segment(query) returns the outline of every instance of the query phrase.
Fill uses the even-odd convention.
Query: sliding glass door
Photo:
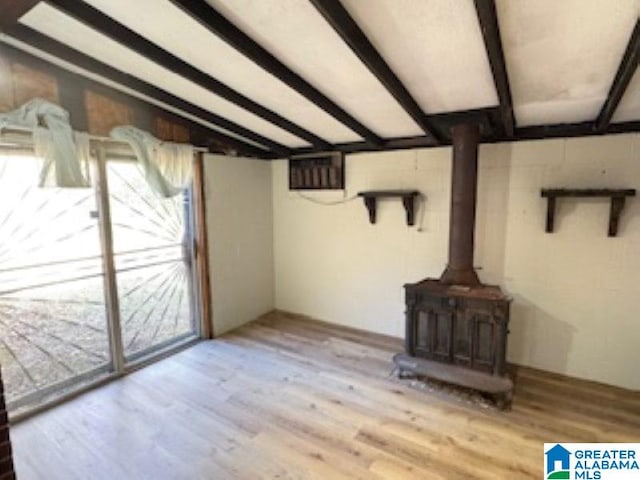
[[[161,198],[150,188],[137,164],[131,161],[109,160],[107,166],[107,174],[112,230],[114,256],[119,303],[120,322],[125,360],[132,361],[172,343],[195,336],[197,332],[194,297],[191,206],[189,190],[170,198]]]
[[[15,155],[0,151],[0,364],[3,370],[6,397],[10,411],[31,407],[110,374],[125,372],[129,365],[197,337],[199,326],[193,263],[193,219],[189,190],[172,198],[161,198],[151,191],[134,159],[109,159],[108,154],[100,156],[105,165],[95,164],[93,175],[94,187],[86,189],[41,188],[37,186],[41,161],[31,156]]]
[[[40,161],[33,157],[0,155],[0,364],[3,369],[6,398],[9,408],[36,402],[52,393],[63,391],[78,382],[88,380],[108,371],[111,367],[108,330],[104,299],[104,277],[95,193],[92,189],[38,188]]]

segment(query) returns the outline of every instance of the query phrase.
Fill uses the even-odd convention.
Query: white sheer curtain
[[[68,112],[59,106],[37,97],[13,112],[0,113],[0,131],[4,128],[11,127],[26,128],[32,131],[35,155],[43,160],[39,181],[41,187],[61,187],[70,188],[87,187],[91,186],[90,171],[90,136],[85,133],[74,133],[70,125]],[[131,126],[114,127],[110,137],[130,145],[151,188],[161,197],[171,197],[180,193],[189,186],[192,179],[193,149],[191,145],[168,142],[164,142],[141,130]]]
[[[191,145],[168,142],[163,142],[146,132],[131,126],[121,126],[113,129],[110,134],[113,139],[125,142],[131,146],[145,175],[146,181],[155,192],[162,197],[171,197],[180,193],[190,185],[192,179],[193,149]]]
[[[91,186],[89,164],[90,157],[89,138],[87,134],[74,134],[69,123],[69,113],[59,106],[40,98],[36,98],[26,103],[18,109],[8,113],[0,113],[0,132],[3,128],[12,127],[29,128],[32,132],[35,154],[44,161],[39,180],[39,187],[85,188]]]

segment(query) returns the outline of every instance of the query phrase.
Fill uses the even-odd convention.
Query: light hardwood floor
[[[413,389],[408,381],[390,377],[392,354],[402,349],[399,340],[350,330],[275,312],[217,340],[203,343],[12,427],[18,480],[125,479],[362,479],[518,479],[542,477],[543,442],[569,441],[640,442],[640,394],[521,368],[518,373],[513,409],[507,413],[474,405],[446,394]]]

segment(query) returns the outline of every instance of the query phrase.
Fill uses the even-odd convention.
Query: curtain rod
[[[14,151],[18,154],[34,155],[34,149],[33,144],[4,143],[3,143],[0,140],[0,155],[3,150]],[[110,151],[108,154],[108,158],[111,160],[118,160],[137,161],[137,159],[134,155],[118,153]]]

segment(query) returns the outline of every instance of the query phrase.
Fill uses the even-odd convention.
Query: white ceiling
[[[473,0],[343,0],[343,4],[391,68],[427,114],[472,109],[498,105],[498,100]]]
[[[423,134],[422,131],[368,69],[357,57],[309,1],[291,0],[268,1],[262,0],[207,0],[215,9],[315,87],[369,127],[377,134],[384,137],[394,137]]]
[[[328,140],[336,142],[359,140],[359,136],[352,132],[331,116],[276,78],[252,62],[191,18],[167,0],[87,0],[91,5],[170,52],[207,73],[264,106],[273,110],[301,126]]]
[[[223,116],[272,139],[291,146],[304,145],[305,142],[270,123],[168,70],[75,20],[46,3],[42,2],[20,19],[22,23],[107,64],[127,73],[131,74],[190,102]]]
[[[513,96],[514,112],[518,126],[577,122],[595,119],[605,101],[640,11],[640,0],[496,0],[497,9],[510,84]]]
[[[496,4],[517,126],[581,122],[595,119],[604,103],[632,31],[640,13],[640,0],[496,0]],[[431,114],[497,106],[498,100],[473,0],[341,0],[347,10],[426,113]],[[422,131],[307,0],[206,0],[214,8],[290,68],[379,136],[386,138],[422,135]],[[188,63],[320,137],[334,143],[358,141],[362,138],[311,102],[228,45],[167,0],[83,0]],[[308,146],[306,141],[214,94],[87,27],[43,1],[19,20],[24,24],[67,45],[271,139],[291,147]],[[614,116],[613,122],[640,120],[640,74],[636,73]]]

